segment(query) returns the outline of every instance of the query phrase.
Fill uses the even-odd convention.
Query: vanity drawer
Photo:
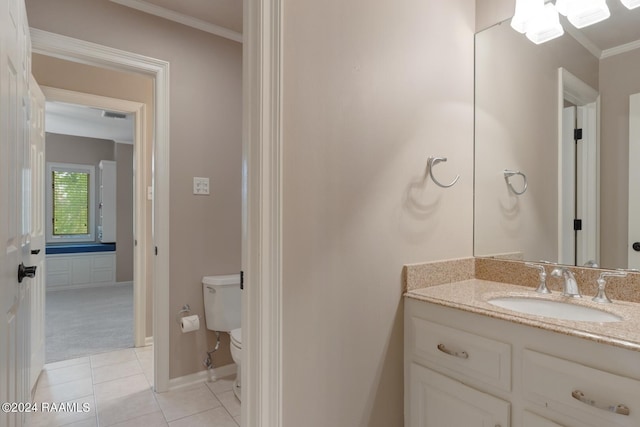
[[[636,427],[640,426],[640,381],[620,376],[555,357],[525,349],[523,353],[523,392],[526,400],[576,419],[580,426],[603,426]],[[627,409],[619,407],[619,413],[613,412],[617,405],[624,405]]]
[[[482,383],[507,391],[511,389],[511,346],[507,344],[464,331],[441,325],[412,315],[410,329],[409,344],[414,360],[427,364],[453,377],[477,380]]]

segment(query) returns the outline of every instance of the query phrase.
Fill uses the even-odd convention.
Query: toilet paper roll
[[[182,333],[186,333],[191,332],[198,330],[200,326],[199,323],[199,319],[198,315],[193,315],[189,316],[183,317],[181,319],[181,329]]]

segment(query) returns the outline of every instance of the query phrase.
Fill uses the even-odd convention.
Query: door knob
[[[636,251],[640,252],[640,242],[635,242],[632,244],[632,248]]]
[[[26,266],[22,263],[21,262],[18,268],[18,283],[22,283],[23,279],[26,277],[32,278],[35,277],[37,267],[35,266]]]

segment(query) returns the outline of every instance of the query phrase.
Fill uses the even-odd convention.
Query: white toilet
[[[226,275],[224,276],[206,276],[202,279],[205,310],[206,325],[208,330],[223,332],[228,332],[230,335],[230,347],[233,360],[237,366],[237,374],[233,389],[237,398],[241,401],[241,355],[242,351],[241,330],[241,304],[240,275]]]

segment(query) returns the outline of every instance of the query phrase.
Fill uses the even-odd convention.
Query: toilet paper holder
[[[189,304],[185,304],[182,308],[178,313],[176,317],[176,321],[180,326],[181,322],[181,318],[185,316],[182,315],[187,314],[187,315],[192,312],[191,311]]]

